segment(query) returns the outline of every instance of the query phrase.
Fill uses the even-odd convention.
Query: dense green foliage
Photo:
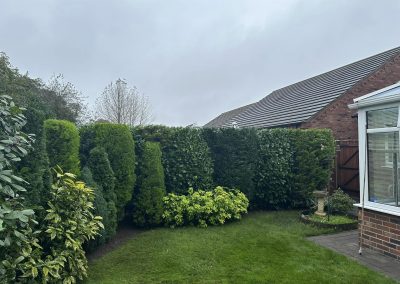
[[[188,188],[192,187],[196,190],[201,188],[208,190],[212,188],[213,183],[212,179],[213,167],[209,148],[202,135],[202,130],[188,127],[183,128],[181,127],[171,128],[160,126],[150,126],[148,127],[139,127],[134,129],[134,134],[148,141],[153,141],[160,142],[162,150],[162,159],[165,175],[165,183],[167,191],[179,194],[185,194]]]
[[[89,155],[88,166],[90,169],[94,180],[101,190],[102,191],[102,195],[106,203],[106,215],[101,215],[103,218],[103,222],[105,230],[105,239],[108,240],[115,235],[117,227],[117,218],[116,199],[116,195],[114,191],[115,184],[115,180],[114,173],[109,162],[107,153],[105,151],[102,147],[95,147],[90,151]]]
[[[58,167],[55,171],[55,176],[51,191],[51,198],[48,203],[47,214],[45,218],[45,233],[44,240],[47,244],[45,254],[48,261],[53,261],[53,266],[48,270],[43,269],[43,281],[55,283],[76,283],[76,281],[81,280],[87,276],[87,260],[84,251],[82,247],[84,243],[94,238],[103,226],[101,222],[101,217],[93,215],[93,207],[94,195],[93,190],[89,188],[82,182],[76,181],[75,176],[69,173],[64,173]]]
[[[327,202],[327,206],[330,213],[343,215],[347,214],[354,208],[353,205],[355,202],[351,197],[340,189],[337,189],[332,195],[328,197]]]
[[[292,154],[291,136],[292,132],[288,129],[267,129],[258,131],[259,147],[258,154],[259,158],[257,162],[255,179],[256,183],[256,187],[254,199],[254,204],[257,208],[268,209],[274,209],[288,207],[292,198],[291,194],[292,164],[293,155]]]
[[[304,201],[309,200],[312,196],[312,192],[316,190],[324,190],[327,188],[332,173],[334,154],[335,156],[335,145],[334,138],[331,131],[326,129],[308,129],[306,130],[291,130],[293,133],[293,148],[294,156],[292,169],[293,175],[293,182],[291,194],[292,198],[291,203],[293,207],[305,205]]]
[[[35,226],[34,211],[25,207],[21,194],[26,190],[23,186],[26,182],[21,178],[14,174],[13,169],[15,163],[20,161],[22,157],[27,155],[27,150],[31,148],[32,136],[28,135],[21,131],[27,120],[22,113],[22,109],[16,107],[10,97],[0,95],[0,206],[0,283],[13,283],[22,281],[22,277],[34,277],[36,267],[34,265],[38,260],[37,249],[39,248],[37,234],[31,229]]]
[[[51,167],[59,166],[63,168],[66,172],[70,172],[79,176],[80,171],[79,148],[80,140],[78,131],[76,127],[73,123],[63,120],[57,120],[51,119],[44,122],[44,126],[46,141],[46,148]]]
[[[254,180],[256,162],[258,157],[257,152],[257,141],[258,142],[256,129],[242,129],[224,128],[222,129],[204,129],[203,134],[210,149],[214,167],[213,180],[215,184],[220,184],[230,188],[236,188],[245,194],[251,200],[253,199],[255,187]]]
[[[23,114],[27,117],[27,124],[23,127],[24,132],[35,133],[35,140],[32,144],[34,150],[29,152],[17,165],[18,173],[29,183],[24,186],[28,190],[24,195],[26,204],[33,208],[39,208],[46,205],[49,195],[51,184],[51,175],[49,167],[49,162],[46,150],[46,145],[43,126],[45,118],[41,112],[36,111],[33,109],[26,109]]]
[[[102,217],[102,222],[104,227],[100,230],[98,235],[93,239],[85,243],[84,247],[86,251],[92,251],[99,246],[105,243],[107,234],[106,224],[110,221],[108,219],[109,217],[107,203],[103,195],[103,191],[102,187],[97,184],[93,179],[92,173],[88,167],[84,167],[81,172],[81,178],[87,187],[93,190],[94,194],[93,207],[94,205],[94,215]]]
[[[155,142],[144,142],[136,146],[139,163],[138,162],[137,173],[138,179],[133,200],[133,223],[139,226],[153,226],[161,224],[163,211],[163,199],[166,193],[164,178],[164,172],[161,161],[161,151],[159,143]]]
[[[114,191],[116,195],[116,202],[115,204],[117,208],[119,221],[123,218],[125,213],[125,207],[130,200],[131,200],[136,178],[135,171],[135,156],[134,141],[130,129],[126,125],[122,125],[107,123],[97,123],[85,127],[81,129],[82,143],[82,147],[81,154],[82,160],[87,161],[89,154],[93,147],[99,146],[103,148],[107,154],[112,169],[115,177],[115,184]]]
[[[237,190],[233,190],[225,189],[219,186],[212,191],[207,191],[199,190],[195,192],[190,188],[187,195],[176,195],[173,193],[168,194],[164,199],[164,204],[165,210],[163,216],[164,222],[171,227],[186,225],[193,225],[201,227],[207,227],[207,225],[218,225],[223,224],[229,220],[236,220],[241,219],[242,215],[247,213],[249,202],[244,194]]]
[[[299,220],[299,211],[281,211],[277,212],[257,212],[251,213],[240,221],[221,226],[210,227],[205,230],[191,227],[177,229],[161,228],[148,231],[139,234],[115,250],[90,263],[88,284],[106,283],[110,284],[131,283],[307,283],[372,283],[396,283],[395,281],[369,269],[353,260],[309,241],[306,237],[314,235],[326,234],[333,231],[303,224]]]

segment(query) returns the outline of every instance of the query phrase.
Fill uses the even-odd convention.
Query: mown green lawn
[[[305,239],[308,236],[326,233],[327,229],[318,229],[303,224],[298,221],[299,212],[262,212],[252,213],[246,216],[239,222],[232,223],[217,227],[210,227],[205,229],[195,228],[181,228],[177,229],[161,228],[147,231],[138,235],[116,250],[89,264],[89,279],[87,283],[245,283],[394,283],[393,281],[327,249],[321,247]]]

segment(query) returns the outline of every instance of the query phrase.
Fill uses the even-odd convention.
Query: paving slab
[[[334,234],[309,237],[308,239],[320,245],[335,251],[357,261],[362,264],[395,280],[400,282],[400,262],[390,257],[369,249],[365,248],[362,249],[362,256],[358,252],[359,248],[358,241],[358,230],[353,230]]]

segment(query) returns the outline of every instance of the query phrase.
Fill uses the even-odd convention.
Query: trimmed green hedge
[[[292,197],[290,194],[291,193],[292,165],[292,159],[291,130],[287,129],[266,129],[258,131],[259,148],[258,151],[258,162],[257,160],[255,179],[256,187],[253,202],[255,206],[260,209],[275,209],[287,207]]]
[[[136,179],[135,170],[135,161],[134,142],[129,126],[109,123],[96,123],[91,125],[86,126],[81,129],[82,144],[81,155],[83,162],[87,162],[89,158],[89,154],[92,149],[97,146],[103,147],[108,156],[109,161],[115,177],[115,186],[114,191],[116,195],[116,205],[118,213],[118,219],[122,220],[125,213],[125,207],[131,199]]]
[[[162,151],[162,162],[165,174],[165,183],[167,191],[186,195],[188,188],[192,187],[196,190],[201,188],[208,190],[212,188],[213,184],[212,176],[213,170],[213,166],[209,148],[202,134],[202,129],[186,127],[172,127],[172,128],[161,126],[148,126],[142,127],[134,128],[134,134],[147,141],[151,141],[160,142]]]
[[[213,179],[215,184],[238,189],[245,194],[251,201],[254,197],[255,185],[254,179],[256,163],[258,156],[258,142],[257,131],[254,129],[235,129],[231,128],[215,129],[208,128],[203,130],[203,135],[210,149],[214,167]]]
[[[165,196],[166,192],[164,180],[164,172],[161,161],[161,151],[159,143],[155,142],[146,142],[142,143],[137,143],[137,153],[139,162],[137,170],[138,182],[137,181],[136,189],[133,200],[133,223],[139,226],[153,226],[160,225],[162,221],[163,207],[163,197]]]
[[[44,125],[46,144],[46,148],[50,163],[50,167],[55,167],[57,164],[67,172],[69,172],[79,176],[80,170],[79,150],[80,140],[78,130],[74,124],[68,121],[51,119],[45,121]]]
[[[327,129],[313,129],[301,130],[297,129],[295,130],[291,130],[293,137],[293,148],[294,156],[292,170],[294,177],[292,181],[294,184],[292,185],[293,189],[291,193],[291,206],[294,207],[304,206],[307,204],[303,201],[312,199],[312,192],[316,190],[323,190],[328,186],[332,172],[335,152],[335,142],[331,130]]]

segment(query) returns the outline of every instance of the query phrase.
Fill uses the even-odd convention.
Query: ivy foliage
[[[209,128],[203,130],[203,135],[210,149],[214,167],[213,174],[213,179],[215,184],[219,184],[231,188],[236,188],[245,194],[252,201],[255,193],[255,184],[254,180],[256,163],[258,157],[257,153],[258,149],[258,142],[257,131],[254,129],[239,129],[227,128],[217,129]]]
[[[80,171],[79,148],[80,142],[79,133],[75,125],[71,122],[63,120],[59,120],[49,119],[44,122],[44,126],[46,141],[46,148],[51,167],[60,166],[68,172],[79,175]]]
[[[138,180],[133,200],[133,220],[134,224],[142,227],[146,227],[160,225],[162,221],[163,205],[163,197],[165,196],[166,192],[164,180],[164,172],[161,160],[161,151],[159,143],[155,142],[148,142],[138,143],[137,141],[136,146],[139,163],[138,162],[137,172]]]
[[[162,162],[165,174],[165,183],[167,191],[179,194],[183,194],[187,193],[187,189],[191,187],[195,189],[203,189],[210,190],[213,185],[212,175],[213,173],[213,164],[211,158],[210,151],[200,129],[188,127],[179,127],[148,126],[140,127],[134,129],[134,134],[148,141],[160,142],[162,153]]]
[[[191,225],[202,227],[206,227],[209,225],[221,225],[230,220],[240,220],[243,214],[247,213],[249,202],[247,198],[244,194],[237,190],[223,189],[225,188],[219,186],[211,191],[202,191],[204,190],[193,191],[193,189],[188,189],[188,195],[177,195],[173,193],[168,194],[164,199],[165,210],[163,216],[165,224],[174,227],[176,226]]]

